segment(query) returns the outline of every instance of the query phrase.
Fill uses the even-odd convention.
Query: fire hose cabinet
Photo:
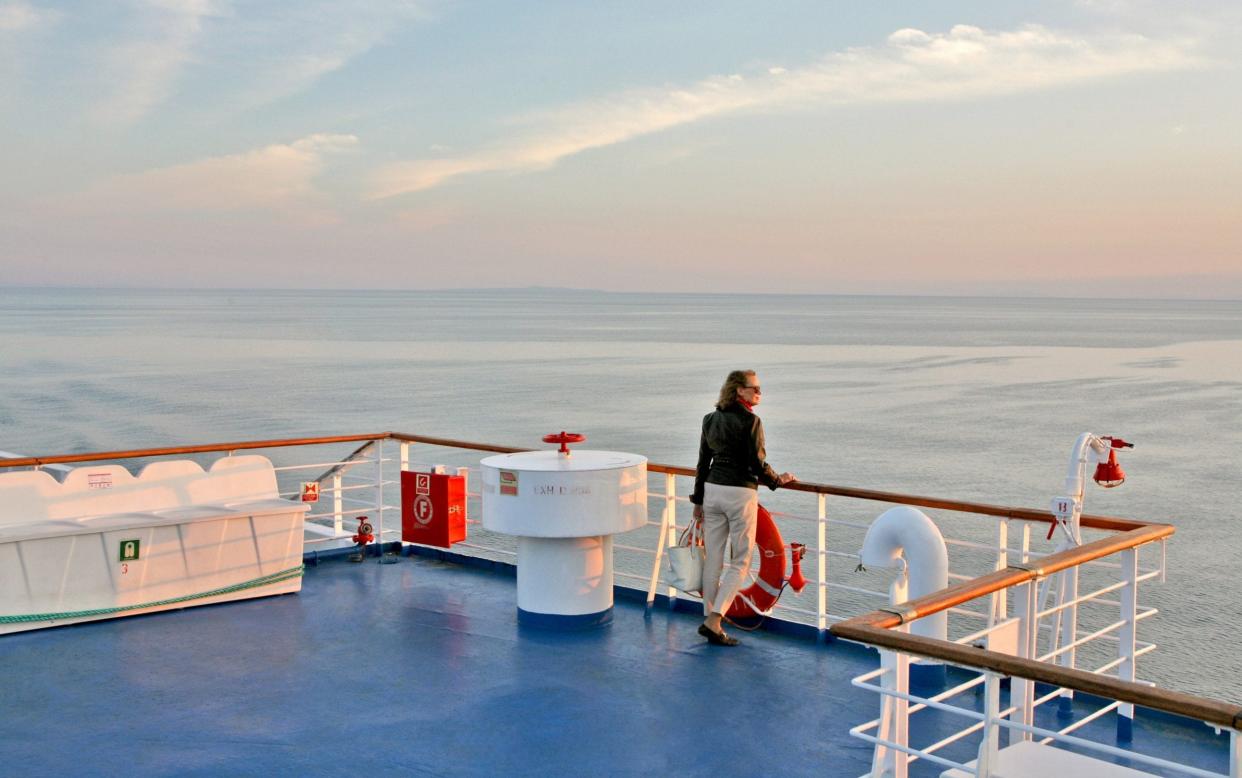
[[[410,471],[401,471],[402,541],[444,548],[449,548],[452,544],[466,539],[466,480],[464,476]]]

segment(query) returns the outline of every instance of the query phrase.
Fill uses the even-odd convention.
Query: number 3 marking
[[[128,564],[123,562],[122,567],[122,571],[121,569],[122,574],[127,574],[128,570]]]

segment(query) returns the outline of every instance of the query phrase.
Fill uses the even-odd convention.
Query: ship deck
[[[403,557],[398,564],[352,564],[337,556],[307,566],[302,593],[8,635],[0,639],[0,764],[28,775],[414,774],[419,775],[699,775],[858,776],[870,770],[871,746],[848,735],[848,729],[877,714],[878,696],[850,685],[850,678],[878,666],[875,651],[842,641],[823,642],[770,630],[745,635],[739,648],[710,647],[697,634],[694,614],[619,598],[611,626],[586,632],[547,632],[518,626],[511,567],[449,561],[419,555]],[[1227,773],[1228,740],[1199,723],[1140,710],[1133,749]],[[918,738],[952,727],[931,711],[911,719]],[[1114,728],[1110,714],[1084,729],[1107,743]],[[943,768],[921,761],[910,775],[938,775]],[[967,745],[945,755],[969,760]]]

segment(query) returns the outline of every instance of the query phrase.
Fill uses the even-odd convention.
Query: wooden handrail
[[[847,639],[893,650],[937,659],[956,664],[1047,683],[1200,720],[1214,725],[1242,729],[1242,706],[1208,698],[1144,685],[1076,669],[1071,669],[1006,654],[872,626],[858,618],[832,625],[831,633]]]
[[[454,448],[502,453],[515,453],[531,449],[395,432],[235,442],[10,459],[0,459],[0,468],[34,467],[47,465],[236,450],[286,447],[390,439]],[[1033,509],[995,505],[808,482],[796,482],[781,488],[799,491],[1016,519],[1050,523],[1056,519],[1050,512]],[[1134,519],[1089,514],[1082,514],[1081,524],[1089,528],[1123,532],[1150,525]],[[649,462],[648,471],[691,477],[695,475],[694,468]]]
[[[413,442],[446,447],[467,449],[500,453],[516,453],[531,450],[531,449],[449,439],[396,432],[391,432],[388,437],[405,442]]]
[[[1047,523],[1055,522],[1055,516],[1049,511],[938,498],[800,481],[781,487],[792,490],[899,504],[910,505]],[[438,438],[394,432],[389,437],[399,440],[451,447],[505,453],[515,453],[531,449]],[[1148,526],[1152,523],[1133,519],[1082,513],[1081,524],[1090,528],[1122,532]],[[647,471],[691,477],[695,476],[695,468],[651,462],[647,462]]]
[[[28,457],[17,459],[0,459],[0,468],[23,467],[34,467],[55,464],[176,455],[220,451],[243,450],[326,444],[390,438],[390,433],[384,433],[339,436],[247,441],[102,452],[67,455]]]

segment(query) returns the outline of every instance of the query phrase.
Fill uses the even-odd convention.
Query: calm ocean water
[[[1242,302],[632,294],[548,290],[415,292],[35,290],[0,288],[0,449],[34,455],[243,439],[395,430],[534,448],[544,433],[566,429],[587,433],[591,447],[633,451],[659,462],[693,465],[699,424],[728,369],[746,366],[760,371],[771,462],[810,481],[1041,508],[1062,489],[1070,446],[1081,431],[1119,435],[1138,444],[1122,461],[1130,477],[1121,489],[1087,489],[1086,511],[1175,523],[1179,531],[1169,546],[1169,582],[1144,586],[1142,600],[1162,610],[1139,633],[1161,647],[1140,661],[1140,675],[1174,688],[1242,701],[1242,655],[1233,648],[1242,611],[1236,592],[1242,447]],[[839,511],[864,522],[883,506],[852,504]],[[807,515],[814,507],[776,496],[777,507]]]

